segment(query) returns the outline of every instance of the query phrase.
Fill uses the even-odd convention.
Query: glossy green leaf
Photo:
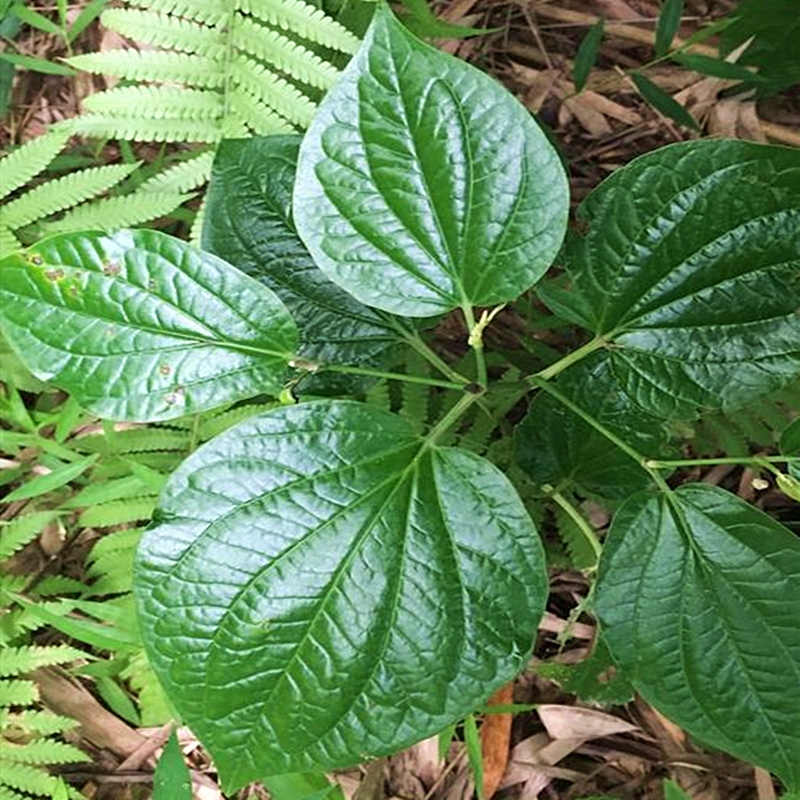
[[[800,374],[800,192],[800,150],[734,141],[708,141],[677,144],[639,158],[604,181],[581,205],[578,215],[586,233],[571,240],[566,255],[568,277],[564,286],[543,286],[541,296],[554,311],[596,333],[612,372],[624,391],[643,408],[659,415],[691,416],[698,407],[732,410],[774,390]]]
[[[595,606],[609,649],[641,694],[653,705],[699,740],[772,771],[792,790],[800,785],[800,663],[800,540],[780,524],[737,497],[716,487],[693,483],[666,495],[639,493],[628,500],[616,513],[606,541],[597,581]]]
[[[655,51],[657,56],[663,56],[669,51],[673,40],[679,28],[684,6],[684,0],[663,0],[656,25],[655,38]]]
[[[154,786],[152,800],[192,800],[191,776],[185,762],[174,727],[155,768],[154,777]]]
[[[584,87],[597,58],[604,33],[605,18],[600,18],[597,23],[591,26],[579,45],[574,61],[573,74],[573,80],[576,91],[580,92]]]
[[[294,198],[295,219],[301,236],[320,268],[333,280],[365,304],[410,317],[433,316],[467,304],[487,306],[514,299],[538,280],[554,259],[564,235],[568,208],[568,185],[558,155],[525,108],[494,80],[467,64],[422,43],[396,21],[386,5],[381,2],[359,52],[319,108],[301,147]]]
[[[272,289],[286,305],[301,330],[302,342],[300,353],[304,358],[317,362],[366,366],[380,366],[390,350],[396,349],[400,339],[397,320],[362,304],[329,280],[317,267],[296,232],[291,213],[291,201],[300,136],[273,136],[224,141],[217,150],[208,194],[203,232],[203,246]]]
[[[33,374],[72,393],[81,405],[97,414],[112,419],[154,420],[173,418],[265,392],[279,393],[297,342],[296,326],[278,298],[268,289],[213,255],[202,253],[184,242],[154,231],[138,230],[105,235],[99,233],[58,235],[0,261],[0,328]]]
[[[643,74],[635,72],[631,74],[631,78],[642,98],[657,111],[667,117],[692,130],[699,131],[700,127],[695,119],[685,107]]]
[[[348,766],[396,750],[432,734],[475,708],[525,664],[548,591],[543,554],[533,523],[506,477],[481,457],[459,449],[440,447],[417,436],[402,417],[351,401],[316,401],[268,412],[242,423],[199,449],[174,473],[162,495],[155,521],[140,545],[135,582],[144,637],[151,662],[179,713],[212,753],[228,791],[269,775]]]
[[[527,415],[515,429],[514,446],[517,463],[539,487],[548,485],[619,500],[651,484],[650,476],[638,463],[584,420],[543,390],[531,402]],[[560,375],[555,384],[559,391],[588,414],[644,455],[654,458],[667,458],[667,431],[662,421],[643,411],[621,392],[609,369],[607,361],[596,357],[572,367]]]

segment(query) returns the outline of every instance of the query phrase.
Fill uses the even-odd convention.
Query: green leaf
[[[293,773],[273,776],[263,781],[270,794],[271,800],[344,800],[344,795],[338,784],[333,783],[321,772],[311,772],[309,773]]]
[[[62,466],[46,474],[36,476],[6,496],[3,501],[7,503],[15,500],[33,498],[56,490],[76,479],[94,464],[99,456],[92,455]]]
[[[664,780],[664,796],[665,800],[691,800],[693,799],[672,780]]]
[[[605,18],[600,18],[595,24],[590,27],[580,44],[575,57],[573,69],[573,80],[576,92],[580,92],[584,87],[598,55],[604,32]]]
[[[758,75],[740,64],[702,55],[678,52],[672,55],[672,60],[681,65],[702,74],[729,80],[735,80],[754,83],[760,80]]]
[[[18,67],[28,70],[45,74],[50,74],[62,76],[75,76],[76,70],[64,64],[53,62],[43,58],[21,54],[2,52],[0,55],[0,59]]]
[[[154,771],[154,788],[152,800],[192,800],[193,795],[189,770],[185,762],[174,727]]]
[[[780,453],[791,457],[787,461],[789,476],[795,480],[800,480],[800,419],[796,419],[785,428],[781,434],[779,445]],[[786,489],[790,488],[788,482],[783,481],[786,485],[781,488],[786,494]]]
[[[296,232],[291,213],[291,201],[300,136],[275,136],[223,141],[218,150],[206,202],[203,246],[263,283],[275,292],[285,304],[300,327],[302,339],[301,356],[315,362],[379,367],[390,352],[396,355],[399,341],[396,322],[383,313],[363,305],[328,279],[317,267]],[[339,387],[346,387],[346,380],[336,382]],[[326,383],[334,376],[325,376]]]
[[[686,127],[696,131],[700,130],[698,123],[685,107],[644,75],[640,73],[635,72],[630,75],[642,98],[658,112]]]
[[[531,519],[505,476],[481,457],[418,437],[404,419],[374,407],[349,401],[317,401],[270,411],[244,422],[198,449],[173,475],[162,495],[155,521],[140,543],[135,580],[143,636],[150,660],[177,711],[213,754],[227,792],[269,775],[347,766],[391,752],[431,735],[472,710],[525,665],[547,592],[543,551]]]
[[[692,484],[665,495],[638,494],[630,498],[616,513],[606,541],[598,575],[595,606],[609,650],[639,691],[654,706],[699,740],[772,771],[792,790],[800,786],[800,700],[794,690],[800,679],[800,540],[772,518],[718,487]]]
[[[651,477],[640,465],[587,422],[550,395],[541,392],[532,400],[527,414],[515,430],[514,441],[516,462],[540,488],[547,485],[618,500],[626,499],[631,493],[650,485]],[[667,458],[667,430],[661,420],[645,412],[620,391],[605,358],[595,357],[572,367],[560,375],[555,384],[559,391],[588,414],[643,454],[653,458]]]
[[[800,35],[800,16],[796,0],[746,0],[740,2],[729,17],[733,19],[722,35],[720,45],[720,55],[727,55],[744,43],[751,40],[740,59],[740,63],[758,67],[761,81],[752,84],[761,95],[771,95],[800,82],[800,62],[795,45]]]
[[[363,303],[412,318],[432,316],[466,305],[488,306],[514,299],[538,280],[552,262],[564,236],[568,206],[567,183],[558,155],[527,110],[496,82],[472,66],[423,44],[395,20],[387,6],[380,4],[360,50],[320,107],[301,146],[294,200],[295,220],[300,234],[321,270]]]
[[[657,22],[655,34],[655,51],[657,56],[664,56],[670,49],[673,40],[679,28],[684,6],[684,0],[663,0]]]
[[[635,402],[655,415],[691,417],[698,407],[732,410],[781,387],[800,374],[800,286],[800,150],[732,141],[704,141],[675,144],[635,160],[602,183],[582,204],[577,215],[587,233],[570,240],[566,253],[567,275],[566,286],[544,285],[539,294],[556,313],[594,332],[616,380]]]
[[[464,740],[468,758],[469,765],[473,775],[478,800],[485,800],[483,789],[484,778],[483,767],[483,756],[480,738],[474,714],[468,714],[464,721]]]
[[[137,230],[104,235],[99,233],[59,235],[0,261],[0,328],[27,366],[38,377],[71,392],[83,407],[103,417],[146,421],[178,417],[265,392],[279,393],[297,338],[296,326],[274,293],[215,256],[199,252],[186,243],[155,231]]]

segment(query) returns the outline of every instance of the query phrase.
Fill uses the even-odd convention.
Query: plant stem
[[[408,345],[450,380],[463,386],[469,384],[470,380],[456,371],[432,350],[428,345],[416,331],[412,331],[402,330],[403,337]]]
[[[465,302],[462,308],[469,337],[469,343],[475,355],[476,365],[476,381],[478,385],[484,388],[488,385],[488,377],[486,364],[483,351],[482,330],[478,327],[480,323],[476,323],[472,306]]]
[[[465,392],[442,418],[440,419],[426,436],[426,445],[429,446],[435,444],[436,440],[442,436],[453,424],[459,420],[471,405],[478,401],[483,392]]]
[[[643,469],[649,474],[656,485],[665,493],[671,493],[671,489],[656,467],[652,466],[653,462],[624,441],[601,423],[570,400],[544,379],[532,375],[528,381],[553,397],[605,437],[637,463]]]
[[[648,459],[644,462],[646,467],[653,469],[662,469],[701,466],[710,466],[724,464],[730,464],[754,466],[759,466],[765,463],[781,463],[796,460],[798,457],[780,455],[780,456],[726,457],[676,460],[662,460]]]
[[[446,381],[428,377],[411,375],[403,373],[397,373],[345,365],[324,365],[314,365],[313,369],[306,369],[310,372],[323,372],[358,375],[401,381],[463,391],[467,384],[465,380],[460,382]],[[297,364],[298,369],[303,367]]]
[[[596,336],[596,337],[544,369],[527,378],[528,381],[534,385],[539,385],[538,380],[548,381],[573,364],[581,360],[592,353],[608,345],[608,339],[603,336]]]
[[[582,419],[634,460],[644,469],[651,473],[655,470],[647,466],[647,458],[625,442],[601,423],[570,400],[545,379],[535,376],[530,376],[528,381],[552,396],[567,408]]]
[[[594,531],[580,512],[559,492],[553,492],[550,496],[567,514],[577,526],[591,547],[595,554],[595,566],[601,555],[602,551],[602,546]]]

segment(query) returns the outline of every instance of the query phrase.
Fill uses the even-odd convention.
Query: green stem
[[[437,439],[441,437],[449,428],[459,420],[471,405],[478,401],[483,392],[471,393],[473,392],[465,392],[449,411],[440,419],[426,436],[426,441],[427,447],[435,444]]]
[[[463,386],[469,384],[470,380],[456,371],[432,350],[416,331],[409,331],[402,329],[402,335],[407,344],[432,365],[436,369],[450,380]]]
[[[320,373],[325,372],[341,374],[349,374],[380,378],[388,380],[397,380],[412,383],[463,391],[467,383],[465,382],[446,381],[428,377],[411,375],[403,373],[397,373],[345,365],[324,365],[314,365],[312,369],[307,367],[307,371]],[[296,363],[297,367],[303,369],[303,364]]]
[[[588,542],[595,554],[595,565],[599,561],[602,551],[602,546],[594,531],[583,516],[563,495],[558,492],[553,492],[550,496],[567,514],[577,526]]]
[[[478,385],[484,388],[488,385],[488,374],[483,350],[482,331],[478,330],[472,306],[468,303],[464,303],[462,308],[469,337],[469,343],[473,350],[476,362],[476,381]]]
[[[796,457],[780,455],[780,456],[736,457],[704,458],[698,459],[672,460],[661,460],[649,459],[645,461],[645,466],[651,469],[666,469],[699,466],[708,466],[729,464],[753,466],[760,466],[765,463],[781,463],[796,460]]]
[[[544,369],[527,378],[528,381],[534,385],[539,385],[538,380],[548,381],[573,364],[581,360],[594,352],[607,346],[609,341],[605,336],[597,336],[596,337]]]
[[[528,381],[553,397],[605,437],[632,459],[649,474],[654,482],[664,493],[671,493],[670,488],[656,468],[650,466],[650,460],[635,449],[565,396],[546,380],[532,375]]]

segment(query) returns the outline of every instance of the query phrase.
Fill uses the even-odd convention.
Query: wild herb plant
[[[567,179],[555,150],[521,105],[484,74],[417,41],[380,5],[360,51],[321,105],[306,135],[225,144],[218,153],[202,252],[160,233],[144,230],[57,235],[0,262],[0,316],[3,332],[34,374],[69,391],[79,405],[110,419],[168,421],[253,397],[281,397],[283,405],[251,416],[200,447],[171,475],[138,549],[134,586],[147,654],[173,705],[213,754],[227,791],[253,780],[315,784],[320,772],[395,751],[466,716],[526,665],[548,592],[545,559],[535,525],[509,478],[489,460],[459,443],[483,412],[493,416],[486,453],[507,464],[490,438],[507,423],[484,346],[487,329],[533,285],[554,314],[585,332],[581,346],[502,387],[532,397],[527,417],[514,431],[516,459],[538,489],[570,514],[570,493],[600,495],[619,504],[604,542],[577,513],[570,517],[587,541],[601,636],[597,645],[646,699],[700,740],[772,770],[792,793],[800,790],[800,629],[800,543],[788,529],[723,488],[667,480],[678,467],[699,463],[676,457],[669,438],[700,411],[735,411],[800,377],[798,246],[800,239],[800,152],[734,141],[687,142],[648,154],[613,174],[584,201],[569,235]],[[356,397],[369,377],[434,387],[422,425]],[[454,366],[430,348],[424,326],[452,311],[463,317],[471,363]],[[737,462],[796,465],[797,426],[784,436],[785,455]],[[425,370],[392,373],[391,363],[423,358]],[[556,275],[544,277],[560,253]]]

